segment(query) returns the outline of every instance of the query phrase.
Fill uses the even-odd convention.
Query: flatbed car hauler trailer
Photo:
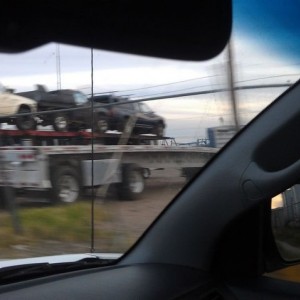
[[[36,146],[51,145],[84,145],[91,144],[92,139],[97,144],[113,145],[120,144],[152,144],[156,141],[165,141],[165,142],[174,140],[173,138],[165,137],[158,137],[154,135],[136,135],[130,134],[129,136],[125,136],[118,132],[96,133],[96,132],[92,134],[90,131],[73,131],[61,132],[46,130],[18,130],[14,129],[10,130],[6,129],[0,129],[0,146],[4,146],[23,145],[28,144]]]
[[[60,145],[38,146],[6,146],[0,147],[0,186],[18,189],[25,189],[47,191],[54,203],[65,203],[76,202],[82,190],[93,186],[102,189],[111,184],[117,184],[120,196],[125,200],[131,200],[137,198],[144,190],[144,171],[157,168],[176,168],[191,172],[202,167],[219,149],[202,147],[187,147],[159,145],[92,145]]]

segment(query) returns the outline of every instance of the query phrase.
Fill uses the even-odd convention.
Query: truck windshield
[[[79,105],[87,103],[87,97],[82,93],[80,92],[75,92],[74,94],[75,102],[78,106]]]
[[[143,103],[139,103],[139,105],[141,112],[148,113],[154,112],[152,110],[147,104]]]

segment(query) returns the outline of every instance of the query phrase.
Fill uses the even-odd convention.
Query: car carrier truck
[[[18,190],[45,191],[53,203],[71,203],[77,201],[81,193],[86,189],[93,187],[97,188],[97,193],[102,191],[112,184],[117,185],[118,194],[121,199],[130,200],[138,198],[144,189],[145,179],[149,174],[149,170],[159,168],[176,168],[182,170],[186,176],[193,174],[203,166],[219,150],[215,148],[201,147],[193,147],[189,148],[178,146],[174,143],[166,143],[171,138],[159,138],[164,142],[158,143],[158,136],[130,137],[125,145],[120,144],[121,138],[117,138],[115,134],[107,134],[101,138],[86,132],[68,132],[38,131],[0,130],[0,137],[1,143],[0,150],[0,186],[11,187]],[[119,141],[112,145],[111,143],[114,139]],[[104,142],[108,140],[109,146]]]

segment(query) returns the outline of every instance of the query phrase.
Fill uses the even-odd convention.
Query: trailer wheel
[[[96,132],[101,133],[105,133],[109,128],[108,121],[107,117],[103,114],[100,114],[95,116],[94,128]]]
[[[148,168],[144,168],[142,172],[144,179],[148,179],[150,177],[151,173],[150,169]]]
[[[187,168],[183,168],[182,170],[182,174],[185,178],[186,177],[187,182],[188,182],[193,179],[200,170],[202,168],[196,167],[191,167]]]
[[[68,119],[66,115],[62,113],[56,113],[53,118],[53,122],[52,124],[55,131],[60,132],[67,131],[68,129]]]
[[[121,183],[117,185],[117,189],[118,195],[120,200],[134,200],[138,198],[142,193],[144,190],[144,186],[145,186],[144,182],[143,169],[136,164],[124,164],[122,167],[122,181]]]
[[[161,123],[159,123],[154,129],[154,134],[155,134],[159,137],[163,137],[165,134],[165,129],[163,124]]]
[[[80,193],[80,187],[78,175],[76,171],[72,168],[67,166],[62,166],[64,167],[60,167],[54,172],[52,180],[52,199],[54,203],[63,203],[67,204],[76,202],[78,200]]]
[[[28,115],[24,116],[20,116],[16,118],[16,125],[19,130],[35,130],[37,125],[35,120],[33,116],[31,115]],[[25,107],[21,107],[18,112],[18,113],[22,114],[23,113],[30,113],[31,111],[30,109]]]

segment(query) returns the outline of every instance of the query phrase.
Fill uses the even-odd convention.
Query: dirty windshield
[[[1,188],[0,209],[0,258],[19,258],[71,253],[123,253],[131,247],[151,223],[182,189],[227,142],[265,107],[295,82],[299,75],[298,66],[272,52],[268,51],[235,27],[230,43],[220,55],[207,62],[188,62],[138,56],[51,43],[24,53],[12,54],[1,54],[0,82],[2,87],[0,97],[0,182]]]

